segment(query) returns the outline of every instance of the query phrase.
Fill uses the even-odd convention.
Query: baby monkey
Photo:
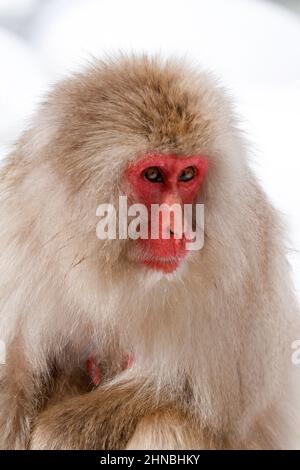
[[[100,62],[56,85],[1,169],[0,194],[0,291],[0,338],[6,347],[6,361],[0,368],[0,449],[273,449],[297,447],[298,415],[294,393],[298,370],[292,363],[292,344],[300,335],[298,308],[291,284],[280,220],[248,165],[248,146],[240,132],[229,98],[211,75],[194,69],[184,62],[143,56],[123,57]],[[117,206],[120,196],[126,196],[129,204],[142,204],[149,213],[153,205],[163,205],[170,220],[157,237],[99,238],[95,233],[99,218],[97,208],[103,204]],[[189,250],[187,232],[178,235],[171,209],[174,204],[180,207],[204,205],[204,243],[201,249]]]

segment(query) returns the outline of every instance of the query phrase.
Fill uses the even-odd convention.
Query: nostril
[[[170,234],[170,238],[172,239],[176,239],[175,238],[176,235],[175,230],[171,229],[169,230]]]

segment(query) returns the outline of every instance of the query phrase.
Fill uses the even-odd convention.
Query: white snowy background
[[[0,0],[0,156],[4,159],[12,144],[26,126],[29,118],[49,86],[70,71],[80,67],[92,55],[97,57],[112,51],[146,51],[188,56],[195,63],[213,70],[219,75],[235,99],[237,108],[242,117],[241,124],[253,144],[253,165],[265,189],[274,203],[285,216],[291,237],[291,260],[297,290],[300,295],[300,219],[299,215],[300,191],[300,0],[290,0],[273,2],[265,0]],[[292,6],[291,10],[279,4]]]

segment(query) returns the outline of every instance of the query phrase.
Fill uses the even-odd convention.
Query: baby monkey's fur
[[[299,324],[279,218],[252,173],[247,163],[247,146],[241,135],[229,100],[221,88],[209,74],[195,71],[184,62],[168,61],[142,56],[97,62],[93,67],[64,81],[54,88],[1,170],[0,231],[0,339],[6,343],[7,360],[0,370],[0,449],[119,449],[130,448],[159,449],[226,448],[265,449],[297,447],[297,423],[292,421],[298,414],[293,396],[294,380],[300,373],[291,361],[291,343],[299,337]],[[209,170],[198,199],[205,204],[205,240],[203,250],[191,253],[174,274],[165,275],[142,268],[130,257],[135,241],[129,240],[100,241],[96,236],[96,210],[100,203],[115,203],[123,192],[122,177],[129,163],[152,152],[183,155],[205,155],[209,160]],[[108,364],[100,387],[93,387],[84,363],[91,354],[99,364]],[[122,363],[127,353],[134,355],[134,365],[125,371]]]

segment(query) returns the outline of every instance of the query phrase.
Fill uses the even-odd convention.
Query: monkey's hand
[[[160,405],[154,404],[154,393],[142,383],[134,381],[125,381],[111,385],[107,384],[93,391],[64,401],[48,408],[40,415],[33,429],[30,445],[30,449],[52,450],[59,449],[64,450],[89,449],[93,450],[108,449],[124,449],[131,438],[139,421],[147,414],[155,409],[159,409]]]

